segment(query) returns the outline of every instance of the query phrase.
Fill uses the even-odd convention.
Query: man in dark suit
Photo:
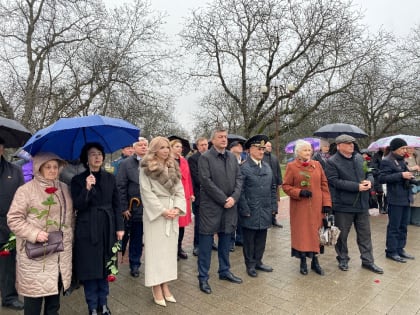
[[[228,143],[227,138],[227,131],[223,129],[217,129],[213,131],[211,139],[213,146],[199,158],[198,164],[200,184],[201,184],[200,197],[199,254],[198,260],[199,282],[200,290],[208,294],[212,292],[208,283],[213,237],[214,233],[218,234],[219,279],[229,281],[235,283],[242,283],[242,280],[231,273],[230,269],[229,254],[231,233],[235,231],[238,217],[237,208],[242,186],[242,178],[239,165],[235,156],[226,149]]]
[[[140,137],[138,142],[133,143],[134,154],[121,161],[116,178],[117,185],[120,195],[121,211],[125,221],[126,229],[125,238],[123,238],[123,242],[127,243],[130,239],[129,248],[129,255],[130,273],[132,277],[139,277],[140,260],[142,253],[143,224],[142,220],[143,208],[140,197],[139,178],[139,165],[140,161],[147,152],[148,146],[148,141],[146,138]]]
[[[265,143],[265,150],[264,154],[263,161],[269,164],[271,168],[275,178],[275,180],[277,187],[277,197],[279,203],[280,201],[280,194],[279,194],[282,183],[282,176],[279,161],[277,157],[273,154],[272,153],[272,146],[270,142]],[[277,222],[276,218],[277,212],[278,214],[278,209],[276,209],[272,214],[272,224],[274,227],[283,228],[283,225]]]
[[[194,245],[193,254],[194,256],[198,256],[199,250],[199,221],[200,213],[199,209],[200,201],[200,184],[198,168],[198,161],[201,155],[208,150],[208,140],[203,137],[199,137],[196,141],[197,152],[196,152],[191,156],[188,159],[189,166],[193,185],[193,189],[195,197],[195,201],[192,204],[192,209],[194,216],[194,234],[193,247]]]
[[[20,167],[9,162],[3,157],[5,143],[4,139],[0,138],[0,220],[0,250],[8,242],[10,231],[7,225],[7,221],[6,217],[15,193],[19,186],[24,185],[24,178]],[[16,310],[22,310],[24,306],[22,302],[18,298],[18,294],[15,287],[16,277],[16,250],[13,248],[8,256],[0,257],[0,287],[2,302],[2,306]]]

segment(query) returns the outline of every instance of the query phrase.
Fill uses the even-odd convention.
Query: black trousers
[[[194,216],[194,237],[193,244],[194,248],[198,248],[199,244],[199,222],[200,218],[199,209],[199,205],[196,204],[196,202],[193,202],[192,205],[192,209]]]
[[[243,252],[246,268],[254,268],[258,265],[262,265],[262,260],[265,249],[267,234],[267,229],[259,230],[254,230],[243,227],[242,228]]]
[[[42,307],[43,301],[45,301],[44,306],[44,315],[58,315],[60,307],[60,294],[56,294],[58,295],[54,295],[43,297],[34,298],[30,297],[24,297],[24,315],[40,315]]]
[[[335,225],[339,228],[341,232],[336,245],[335,248],[337,255],[337,260],[342,261],[349,261],[347,241],[350,230],[353,223],[355,228],[357,237],[357,243],[359,248],[360,256],[363,264],[370,264],[374,262],[373,252],[371,237],[370,221],[368,212],[353,212],[349,213],[345,212],[339,212],[335,211]]]
[[[15,287],[16,277],[16,251],[12,250],[9,256],[4,257],[0,257],[0,287],[2,303],[4,304],[8,304],[18,299],[18,294]],[[4,246],[4,244],[0,244],[0,248]]]

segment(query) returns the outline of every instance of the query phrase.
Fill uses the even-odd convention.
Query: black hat
[[[246,150],[247,149],[248,149],[252,146],[262,147],[265,148],[265,146],[269,139],[268,138],[266,135],[260,135],[262,134],[253,136],[246,141],[244,145]]]
[[[400,138],[394,138],[390,143],[390,150],[393,151],[394,151],[404,146],[407,146],[407,142],[404,140]]]
[[[239,145],[243,146],[243,142],[239,141],[235,141],[231,142],[228,146],[229,151],[231,148],[232,148],[238,145]]]

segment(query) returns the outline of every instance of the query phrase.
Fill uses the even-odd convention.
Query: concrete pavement
[[[169,285],[178,302],[164,307],[153,304],[151,289],[144,287],[144,266],[140,268],[141,273],[139,278],[132,278],[129,274],[129,269],[125,259],[121,265],[118,280],[110,285],[109,307],[114,315],[155,314],[242,314],[405,314],[420,314],[420,227],[409,226],[406,251],[416,256],[417,260],[409,261],[405,264],[398,263],[385,258],[385,235],[387,220],[387,215],[371,216],[372,235],[376,264],[384,269],[384,275],[378,275],[361,268],[361,263],[353,229],[349,237],[349,244],[351,260],[349,264],[350,270],[346,272],[338,270],[333,247],[327,247],[324,255],[320,256],[320,263],[325,271],[325,276],[319,276],[310,270],[308,275],[304,276],[299,273],[299,260],[290,256],[290,231],[288,215],[288,198],[283,198],[279,215],[280,222],[284,225],[284,229],[274,228],[269,230],[264,262],[275,269],[272,273],[258,272],[258,277],[252,278],[246,274],[241,247],[237,247],[231,255],[232,272],[243,279],[243,283],[239,285],[219,280],[217,273],[218,262],[216,252],[213,253],[209,283],[214,293],[209,295],[202,293],[198,287],[196,258],[192,254],[192,224],[187,229],[183,247],[189,254],[189,259],[179,261],[179,278]],[[65,315],[88,314],[82,288],[67,297],[62,297],[60,314]],[[22,312],[11,311],[5,308],[0,308],[0,315],[24,314]]]

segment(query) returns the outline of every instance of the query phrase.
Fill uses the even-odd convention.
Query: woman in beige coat
[[[169,302],[177,302],[168,288],[168,282],[177,279],[177,248],[179,228],[178,223],[178,215],[185,215],[185,199],[179,167],[170,154],[170,148],[169,139],[162,137],[156,137],[150,143],[148,152],[141,162],[139,179],[141,196],[144,208],[143,215],[145,259],[145,285],[151,287],[155,303],[162,306],[166,306],[165,300]]]
[[[70,287],[72,268],[73,213],[72,201],[67,186],[58,180],[59,172],[65,162],[53,153],[39,153],[33,157],[33,167],[34,179],[25,184],[18,189],[12,202],[7,218],[9,227],[16,236],[16,268],[17,272],[16,279],[17,292],[24,297],[24,315],[39,315],[44,301],[44,315],[57,314],[60,307],[59,297],[61,289],[65,291]],[[59,229],[55,224],[62,224],[64,251],[59,253],[55,253],[35,259],[29,259],[25,251],[25,243],[48,242],[48,233]],[[42,204],[50,195],[56,204],[51,205],[47,216],[39,217],[43,209],[48,210],[49,206]],[[45,224],[49,219],[49,225]]]

